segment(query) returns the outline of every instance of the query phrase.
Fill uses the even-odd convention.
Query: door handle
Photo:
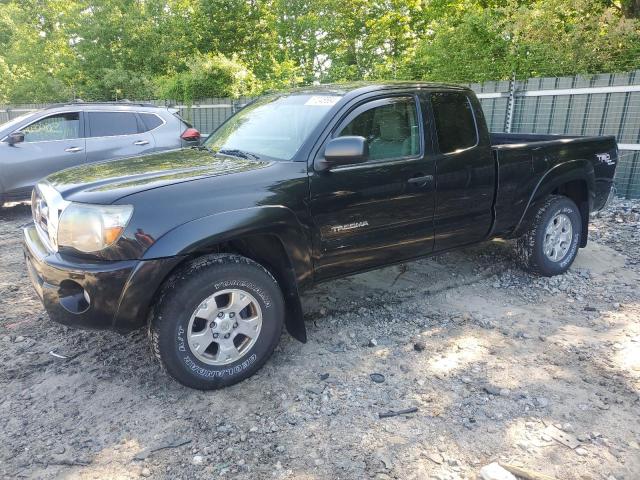
[[[132,144],[140,146],[148,145],[149,143],[149,141],[145,140],[138,140],[140,141],[136,141]]]
[[[65,152],[74,153],[79,152],[83,150],[83,148],[79,147],[70,147],[65,149]]]
[[[431,184],[433,180],[433,176],[431,175],[427,175],[425,176],[416,176],[409,178],[408,183],[421,187],[427,186],[427,185]]]

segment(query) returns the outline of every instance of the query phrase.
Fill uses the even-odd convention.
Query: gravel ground
[[[481,467],[496,460],[561,479],[636,480],[640,475],[640,202],[618,201],[592,221],[591,241],[567,274],[550,279],[534,277],[514,267],[511,245],[498,242],[324,284],[304,296],[310,341],[303,345],[285,335],[272,360],[253,378],[226,390],[206,393],[185,389],[163,374],[150,356],[144,331],[127,335],[71,330],[49,321],[28,282],[20,249],[20,227],[29,222],[29,207],[23,204],[0,210],[0,475],[4,478],[150,478],[403,479],[476,479]],[[417,408],[417,412],[381,419],[381,412]]]

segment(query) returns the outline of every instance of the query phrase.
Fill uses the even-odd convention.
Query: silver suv
[[[0,207],[6,202],[29,198],[32,187],[38,180],[54,172],[81,164],[149,153],[156,151],[199,145],[200,133],[178,115],[177,110],[148,104],[126,102],[104,103],[75,103],[57,104],[45,109],[29,113],[0,125]]]

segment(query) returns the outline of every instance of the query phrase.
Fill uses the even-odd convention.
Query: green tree
[[[586,0],[539,0],[525,3],[511,2],[486,8],[478,4],[465,4],[453,14],[447,14],[431,23],[428,33],[420,41],[413,56],[404,65],[403,77],[466,82],[476,82],[509,78],[514,71],[519,78],[633,70],[640,67],[640,23],[636,20],[624,18],[616,8]]]
[[[221,54],[197,55],[187,63],[187,70],[161,80],[158,91],[162,97],[181,101],[190,104],[197,98],[218,97],[237,97],[245,95],[253,95],[259,92],[259,86],[257,80],[251,71],[236,59],[229,59]]]
[[[0,5],[0,101],[23,102],[45,102],[79,97],[90,100],[168,96],[190,101],[198,97],[214,95],[242,95],[318,82],[377,79],[419,79],[466,82],[509,78],[514,71],[520,77],[621,71],[640,69],[640,0],[365,0],[155,0],[1,0]]]
[[[20,2],[6,2],[0,9],[0,57],[10,73],[3,72],[0,82],[6,85],[2,88],[8,91],[8,99],[15,102],[41,102],[66,98],[71,96],[74,73],[75,58],[69,44],[67,29],[77,20],[77,11],[74,4],[58,0],[25,0]]]

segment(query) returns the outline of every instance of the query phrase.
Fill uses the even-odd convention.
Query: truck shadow
[[[0,221],[14,221],[26,217],[25,222],[30,222],[30,213],[31,211],[30,202],[20,202],[18,203],[10,203],[0,208]]]

